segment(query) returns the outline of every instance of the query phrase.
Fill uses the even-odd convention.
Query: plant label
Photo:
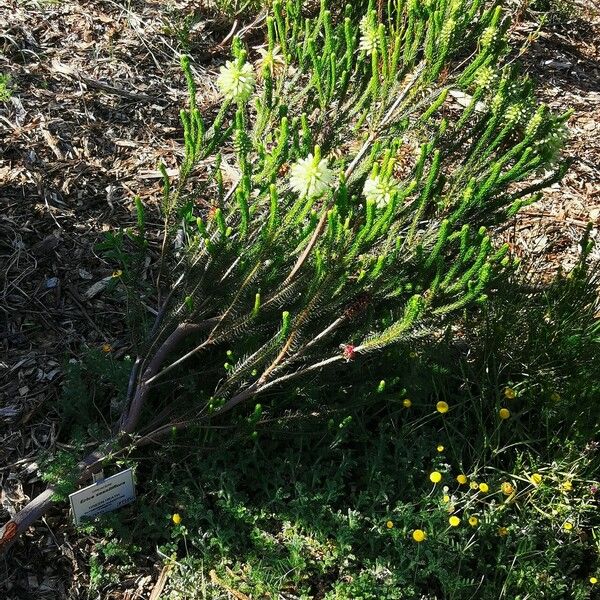
[[[69,495],[70,504],[75,524],[80,525],[82,520],[115,510],[134,501],[135,493],[132,468],[130,468],[93,484]]]

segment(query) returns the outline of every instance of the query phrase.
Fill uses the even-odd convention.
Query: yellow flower
[[[563,528],[566,531],[571,531],[573,528],[573,524],[570,522],[568,521],[564,523]]]
[[[499,411],[499,415],[500,419],[505,420],[509,418],[511,414],[509,410],[505,408],[501,408]]]
[[[450,496],[446,494],[443,497],[443,501],[444,503],[448,503],[450,500]]]
[[[593,585],[597,584],[598,583],[598,579],[595,577],[593,576],[589,578],[589,582]]]
[[[439,413],[443,414],[447,413],[449,409],[449,405],[444,401],[440,401],[436,404],[436,408]]]
[[[478,517],[472,516],[468,519],[469,524],[473,527],[476,527],[479,523]]]
[[[112,272],[112,277],[115,278],[121,277],[123,273],[122,270],[116,270]]]
[[[110,344],[108,343],[104,343],[101,348],[103,353],[110,353],[112,350],[112,348]]]
[[[507,399],[515,399],[517,395],[517,393],[514,389],[510,387],[506,387],[504,391],[504,394]]]
[[[403,400],[403,404],[404,408],[410,408],[412,405],[412,401],[409,399],[407,398]]]
[[[478,487],[479,489],[482,493],[486,493],[489,491],[489,487],[488,484],[484,483],[480,483]]]
[[[464,474],[459,474],[456,478],[457,482],[461,485],[463,485],[467,483],[467,476]]]
[[[503,482],[501,485],[501,490],[504,495],[508,496],[512,494],[515,490],[513,485],[511,483],[507,482]]]
[[[471,481],[470,486],[471,489],[474,490],[478,489],[479,488],[479,484],[477,482],[473,481]]]
[[[542,475],[538,473],[534,473],[530,478],[530,479],[533,484],[537,486],[538,485],[542,482]]]
[[[557,392],[553,392],[550,397],[551,400],[555,402],[556,402],[560,401],[561,397],[559,393]]]
[[[389,529],[392,529],[394,527],[394,523],[390,520],[389,519],[386,523],[386,527]]]
[[[417,529],[413,531],[412,536],[415,542],[420,543],[424,541],[426,539],[427,535],[424,531],[420,529]]]
[[[502,527],[498,528],[497,532],[500,537],[506,537],[508,534],[508,529],[505,527]]]
[[[437,471],[433,471],[430,475],[429,477],[431,481],[431,482],[435,484],[440,482],[442,478],[442,477],[441,473]]]
[[[449,522],[450,526],[455,527],[457,527],[460,523],[460,518],[454,515],[449,518]]]
[[[561,484],[561,489],[566,492],[572,491],[573,486],[571,481],[569,480],[565,481]]]
[[[444,446],[440,444],[440,445],[437,446],[437,451],[441,453],[442,452],[444,451]]]
[[[180,524],[182,520],[180,514],[176,513],[172,515],[172,520],[175,525],[179,525]]]

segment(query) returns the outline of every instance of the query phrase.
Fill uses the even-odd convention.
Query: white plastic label
[[[134,501],[135,493],[132,468],[130,468],[100,481],[69,495],[72,512],[75,524],[79,525],[84,518],[91,518],[98,515],[115,510]]]

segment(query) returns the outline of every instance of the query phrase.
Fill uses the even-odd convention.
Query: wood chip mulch
[[[584,2],[574,9],[570,17],[547,25],[522,61],[525,71],[535,80],[539,98],[558,114],[573,109],[574,114],[568,123],[569,135],[565,150],[565,159],[573,159],[573,165],[563,180],[546,191],[543,200],[524,210],[515,221],[512,236],[516,252],[535,265],[537,271],[551,278],[559,266],[568,271],[573,267],[579,255],[579,243],[588,223],[594,224],[591,236],[597,243],[591,260],[600,260],[600,5],[595,9],[593,3]],[[532,23],[520,23],[514,27],[513,38],[521,43],[538,28]]]

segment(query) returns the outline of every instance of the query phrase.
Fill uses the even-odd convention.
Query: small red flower
[[[349,361],[354,359],[355,355],[355,346],[353,345],[348,344],[343,346],[343,355],[345,359]]]

